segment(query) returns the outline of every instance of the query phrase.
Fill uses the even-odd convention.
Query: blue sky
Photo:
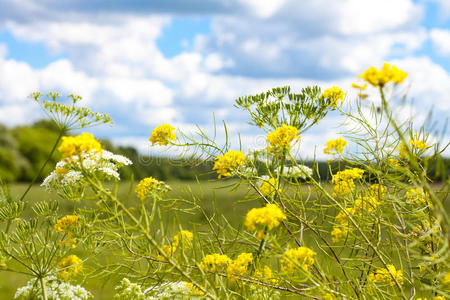
[[[31,122],[43,116],[27,97],[31,92],[56,90],[65,94],[74,92],[83,96],[88,107],[111,114],[115,121],[114,127],[97,128],[92,131],[98,136],[107,137],[120,144],[131,144],[143,151],[149,151],[147,139],[153,127],[161,123],[170,123],[188,132],[197,124],[210,131],[214,113],[217,119],[226,121],[232,134],[240,132],[248,147],[263,147],[263,133],[246,125],[246,116],[232,107],[234,99],[240,96],[260,92],[275,86],[290,85],[295,91],[313,83],[323,87],[338,85],[351,95],[350,85],[365,68],[374,65],[379,66],[385,61],[394,63],[410,74],[406,84],[409,97],[416,100],[410,110],[411,117],[420,122],[425,121],[427,111],[433,106],[437,118],[442,121],[450,115],[450,0],[341,0],[294,1],[240,0],[113,1],[4,1],[0,0],[0,122],[10,126]],[[335,128],[340,116],[331,114],[321,125],[304,134],[302,146],[306,155],[312,156],[315,149],[340,132],[343,128]]]

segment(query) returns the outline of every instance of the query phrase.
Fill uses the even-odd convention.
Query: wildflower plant
[[[443,299],[450,294],[449,217],[445,206],[449,181],[445,176],[441,185],[434,185],[428,172],[433,161],[438,161],[445,146],[432,142],[424,126],[419,126],[411,121],[398,121],[393,111],[398,99],[386,97],[386,89],[394,89],[407,79],[407,74],[394,66],[386,64],[381,69],[370,68],[359,77],[365,83],[353,85],[362,92],[367,88],[377,89],[379,101],[372,101],[371,96],[349,99],[341,88],[333,87],[323,91],[317,87],[306,87],[296,94],[288,87],[275,88],[263,93],[236,99],[236,107],[249,112],[250,122],[266,134],[266,148],[246,152],[242,146],[231,145],[225,125],[226,142],[222,145],[216,141],[216,127],[212,137],[199,128],[196,135],[185,135],[168,124],[156,127],[150,135],[150,142],[154,145],[196,149],[189,156],[195,163],[208,161],[218,183],[231,190],[241,188],[248,191],[242,201],[253,206],[235,222],[201,202],[198,194],[172,199],[169,185],[157,178],[149,177],[130,183],[126,193],[119,193],[120,168],[132,163],[126,158],[109,152],[90,134],[67,137],[56,148],[63,158],[42,185],[60,199],[34,203],[32,215],[24,215],[25,198],[15,201],[3,187],[1,195],[0,220],[6,224],[4,233],[0,237],[0,266],[4,271],[19,272],[31,277],[29,283],[17,291],[17,298],[32,294],[36,299],[51,299],[59,290],[78,291],[80,300],[90,295],[81,285],[92,279],[108,279],[115,283],[115,299],[201,299],[278,299],[291,297],[297,299]],[[302,151],[294,147],[304,132],[321,121],[332,110],[347,118],[343,125],[345,140],[337,137],[326,144],[325,153],[336,157],[337,162],[329,162],[326,178],[320,177],[317,162],[305,167],[301,159]],[[180,213],[201,216],[202,223],[178,221]],[[62,204],[69,204],[73,211],[61,211]],[[53,99],[43,108],[52,112]],[[78,115],[66,107],[66,114]],[[356,151],[343,151],[349,145]],[[53,299],[67,299],[60,295]]]

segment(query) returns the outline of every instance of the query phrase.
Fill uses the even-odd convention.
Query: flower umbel
[[[338,139],[332,140],[326,142],[326,148],[322,151],[326,154],[332,154],[330,155],[339,154],[337,153],[341,154],[343,153],[343,149],[346,147],[347,143],[347,142],[339,137]]]
[[[136,194],[139,199],[142,200],[146,199],[149,195],[155,192],[166,192],[170,190],[170,187],[163,182],[159,181],[152,177],[149,177],[142,179],[137,185],[135,189]]]
[[[75,155],[79,155],[83,153],[88,153],[93,151],[98,152],[102,152],[102,147],[100,143],[96,140],[92,134],[88,133],[84,133],[74,137],[70,136],[62,137],[62,141],[60,147],[59,145],[58,149],[62,154],[63,158],[69,158]]]
[[[152,144],[153,145],[157,144],[165,146],[171,141],[173,141],[176,139],[176,135],[174,131],[176,129],[171,126],[172,125],[166,124],[162,124],[164,125],[160,125],[153,130],[149,139],[149,140]]]
[[[375,87],[382,87],[386,84],[392,81],[397,84],[402,83],[408,74],[394,66],[384,62],[383,68],[379,70],[375,67],[370,68],[360,75],[361,78],[370,84]]]
[[[375,283],[386,284],[393,286],[396,284],[393,278],[394,277],[397,282],[401,285],[403,284],[403,274],[402,270],[397,270],[394,265],[389,264],[388,266],[387,264],[387,269],[385,268],[380,268],[378,269],[374,272],[370,274],[369,275],[368,279]]]
[[[232,281],[237,281],[238,277],[246,273],[248,268],[249,264],[251,264],[253,260],[253,256],[252,253],[242,253],[234,260],[230,262],[227,268],[227,274],[228,278]]]
[[[216,170],[219,178],[224,177],[229,177],[233,174],[230,173],[237,168],[245,164],[245,156],[243,151],[230,150],[223,155],[219,155],[216,157],[216,161],[212,170]]]
[[[204,257],[203,258],[201,263],[200,264],[200,268],[205,271],[214,272],[220,271],[224,266],[228,265],[232,261],[227,255],[217,254],[209,254]]]
[[[66,281],[70,281],[70,278],[75,276],[83,270],[82,264],[82,260],[78,257],[75,255],[69,255],[61,260],[58,266],[59,271],[58,272],[59,277],[60,277]]]
[[[317,253],[306,247],[300,247],[291,249],[285,251],[281,260],[282,266],[282,270],[290,274],[295,273],[296,267],[300,267],[306,271],[307,271],[310,266],[314,264],[314,257]]]
[[[286,219],[286,217],[282,210],[275,204],[268,204],[262,208],[253,208],[247,213],[246,218],[244,224],[248,230],[253,231],[257,231],[257,237],[261,239],[265,237],[265,230],[271,230],[276,227],[279,226],[281,221]]]
[[[338,104],[343,101],[345,95],[346,95],[339,87],[335,86],[331,87],[333,88],[329,88],[325,90],[324,91],[321,96],[329,101],[329,106],[334,108],[335,109],[336,109]]]
[[[298,129],[294,127],[289,125],[284,124],[280,127],[276,128],[276,130],[271,132],[267,135],[266,140],[269,144],[267,148],[270,153],[274,154],[278,154],[282,153],[286,151],[290,148],[292,142],[297,140],[301,137],[297,135],[299,131]]]

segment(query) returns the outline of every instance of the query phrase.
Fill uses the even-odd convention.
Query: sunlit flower
[[[278,182],[276,178],[268,178],[267,180],[263,180],[259,188],[259,190],[264,197],[273,197],[275,194],[277,190]],[[278,193],[281,193],[281,189],[278,189]]]
[[[203,258],[201,263],[200,264],[200,268],[205,271],[214,272],[220,271],[223,267],[228,265],[232,261],[227,255],[221,254],[209,254],[204,257]]]
[[[230,280],[235,281],[239,278],[237,277],[240,276],[244,275],[247,271],[249,264],[251,264],[253,260],[253,256],[252,253],[241,253],[237,258],[229,263],[227,269],[227,275]]]
[[[347,143],[347,142],[339,137],[338,139],[332,140],[326,142],[326,148],[322,151],[326,154],[332,154],[330,155],[339,154],[337,153],[341,154],[343,153],[343,149],[346,147]]]
[[[63,158],[69,158],[84,153],[88,153],[93,151],[98,152],[102,152],[102,147],[100,143],[96,140],[92,134],[88,133],[84,133],[74,137],[70,136],[62,137],[62,141],[60,147],[59,145],[58,149],[62,154]]]
[[[275,155],[281,154],[287,151],[290,147],[292,142],[296,141],[301,137],[297,135],[299,131],[298,129],[294,127],[289,125],[284,124],[280,127],[276,128],[276,130],[268,133],[266,140],[269,144],[267,148],[268,152]]]
[[[66,281],[69,281],[71,277],[74,277],[83,270],[82,264],[82,260],[78,257],[75,255],[70,255],[62,259],[58,265],[58,270],[59,268],[58,274],[60,277]]]
[[[361,78],[370,84],[375,87],[382,87],[386,84],[392,81],[397,84],[402,83],[408,74],[394,66],[384,62],[383,68],[379,70],[375,67],[370,68],[360,75]]]
[[[322,93],[322,97],[328,100],[330,104],[329,105],[334,108],[336,108],[339,103],[343,101],[345,95],[347,95],[338,87],[334,86],[331,88],[329,88],[323,91],[325,92]]]
[[[282,210],[275,204],[268,204],[264,207],[260,208],[254,208],[249,211],[246,216],[244,224],[248,230],[258,232],[257,236],[261,239],[265,237],[265,230],[271,230],[276,227],[279,226],[281,221],[286,219],[286,217]]]
[[[165,146],[171,141],[173,141],[176,139],[175,128],[168,124],[162,124],[164,125],[160,125],[153,130],[149,139],[149,140],[152,144],[153,145],[157,144]]]
[[[297,267],[300,267],[306,271],[307,271],[310,266],[314,264],[314,257],[317,253],[306,247],[299,247],[291,249],[285,251],[281,260],[282,270],[289,274],[294,273]]]
[[[74,228],[78,226],[78,224],[79,216],[73,215],[67,215],[67,216],[60,218],[57,222],[54,227],[54,230],[59,233],[67,233],[72,232]]]
[[[406,192],[406,202],[409,203],[421,203],[426,204],[427,200],[427,198],[425,192],[423,188],[412,188]]]
[[[213,168],[217,173],[219,178],[224,177],[229,177],[232,175],[231,172],[241,166],[245,165],[245,156],[243,151],[230,150],[223,155],[219,155],[216,157],[216,161]]]
[[[394,277],[397,282],[401,285],[403,284],[403,274],[402,270],[396,270],[395,266],[390,264],[388,266],[387,264],[387,269],[385,268],[380,268],[378,269],[374,272],[370,274],[369,275],[368,279],[375,283],[384,284],[389,284],[394,287],[396,283],[392,277]]]
[[[355,187],[354,180],[357,179],[361,179],[364,172],[364,170],[357,168],[353,168],[337,172],[332,178],[332,183],[336,185],[333,188],[334,192],[332,197],[343,196],[347,194]]]
[[[143,200],[147,198],[151,193],[156,192],[166,192],[170,190],[170,187],[163,182],[159,181],[152,177],[149,177],[142,179],[137,185],[135,189],[136,194],[139,199]]]

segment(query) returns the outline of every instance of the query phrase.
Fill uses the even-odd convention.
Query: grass
[[[206,214],[211,215],[215,212],[222,214],[228,218],[231,224],[235,225],[243,222],[244,215],[250,208],[257,205],[255,201],[238,201],[246,198],[248,191],[247,187],[240,187],[233,191],[228,188],[222,188],[223,182],[219,183],[214,181],[197,183],[192,181],[172,181],[167,183],[171,186],[172,190],[166,197],[176,199],[197,197],[204,209]],[[26,275],[2,271],[0,269],[0,299],[12,299],[17,288],[25,285],[29,279]],[[110,283],[99,280],[89,280],[89,282],[82,285],[93,294],[95,299],[112,299],[114,292],[113,287]],[[30,191],[26,197],[27,205],[25,215],[32,216],[32,205],[38,201],[58,199],[58,196],[47,193],[44,188],[36,185]],[[205,217],[201,214],[197,214],[178,213],[180,224],[188,228],[192,227],[192,223],[199,224],[205,224]],[[16,199],[27,189],[27,184],[22,184],[18,183],[10,186],[11,195]],[[73,212],[73,204],[66,201],[59,201],[61,214]],[[129,183],[124,182],[119,184],[119,197],[125,196],[129,189]],[[170,211],[166,211],[166,217],[171,217],[175,214]],[[135,198],[130,200],[135,202]]]
[[[233,225],[237,227],[242,226],[245,215],[249,209],[260,206],[260,202],[253,197],[251,192],[247,186],[242,185],[233,190],[230,186],[224,188],[224,181],[219,182],[215,181],[204,181],[200,183],[189,181],[170,181],[168,183],[173,190],[167,194],[167,199],[191,199],[195,197],[208,216],[215,214],[222,214]],[[24,285],[29,278],[21,274],[6,272],[0,270],[0,299],[12,299],[17,288]],[[164,218],[171,218],[177,216],[181,225],[185,228],[190,229],[195,225],[198,230],[203,228],[206,233],[210,229],[207,227],[205,216],[199,213],[190,213],[182,212],[175,214],[173,210],[166,210]],[[82,285],[93,294],[95,299],[112,299],[114,292],[114,284],[107,280],[91,279]],[[24,214],[32,216],[32,205],[38,201],[54,199],[58,199],[58,196],[47,193],[44,188],[36,185],[31,190],[26,198],[28,204]],[[14,184],[10,186],[12,196],[16,198],[23,193],[27,186],[26,184]],[[60,200],[61,215],[72,213],[75,204]],[[124,182],[119,184],[119,197],[122,198],[126,195],[129,189],[129,183]],[[312,245],[317,243],[314,236],[304,236],[304,242]],[[312,188],[304,184],[303,190],[299,192],[305,194],[306,190]],[[313,201],[315,198],[315,193],[311,193],[312,197],[307,201]],[[450,204],[447,200],[445,204],[448,210],[450,210]],[[130,206],[137,199],[133,196],[134,198],[130,200]],[[231,185],[234,181],[226,181]],[[329,211],[332,216],[335,212]],[[323,229],[328,232],[328,227]]]

